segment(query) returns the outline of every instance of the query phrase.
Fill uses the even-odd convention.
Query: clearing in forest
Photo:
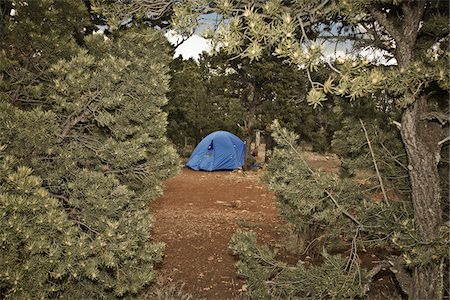
[[[162,241],[166,243],[165,257],[160,268],[160,272],[164,281],[184,283],[186,291],[202,298],[211,299],[236,299],[245,288],[244,282],[236,277],[234,268],[235,258],[227,251],[231,236],[238,228],[254,230],[258,235],[259,241],[278,247],[282,222],[278,215],[275,198],[260,181],[258,172],[223,171],[215,172],[206,172],[183,169],[179,175],[165,182],[164,195],[151,204],[151,212],[155,219],[153,230],[153,238],[157,241]]]
[[[231,237],[237,229],[252,230],[257,233],[259,243],[268,244],[271,248],[279,248],[279,258],[289,263],[296,263],[296,256],[287,252],[283,246],[287,242],[293,242],[286,239],[288,228],[278,213],[275,195],[267,190],[267,186],[260,181],[262,171],[217,171],[213,172],[195,171],[184,168],[179,175],[166,181],[164,185],[164,195],[153,202],[150,209],[155,221],[152,236],[155,241],[162,241],[166,243],[165,256],[159,268],[159,285],[164,286],[173,283],[179,286],[184,284],[184,290],[195,296],[193,299],[221,300],[242,299],[246,289],[245,282],[236,276],[235,267],[236,258],[231,255],[228,248]],[[367,299],[400,299],[391,275],[382,273],[372,285]],[[313,169],[336,173],[339,169],[339,162],[335,156],[319,155],[309,151],[305,153],[305,158]],[[362,256],[362,264],[370,269],[378,258],[369,252]],[[311,263],[310,257],[302,257],[307,263]]]

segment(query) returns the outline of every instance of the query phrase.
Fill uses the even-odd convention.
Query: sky
[[[197,60],[202,52],[211,50],[211,42],[200,36],[196,34],[194,34],[185,41],[176,49],[174,57],[178,57],[180,55],[185,59],[193,58]],[[166,38],[173,44],[177,44],[181,39],[180,37],[171,32],[166,33]]]
[[[192,58],[197,60],[200,54],[204,51],[210,51],[212,47],[211,42],[203,37],[203,33],[208,29],[214,27],[214,24],[216,24],[218,16],[214,13],[209,14],[204,14],[200,16],[197,20],[198,27],[196,29],[193,35],[180,45],[176,49],[174,57],[178,57],[180,55],[185,59]],[[174,31],[168,31],[165,35],[170,42],[175,45],[181,40],[181,36],[176,35]]]
[[[197,34],[194,34],[188,39],[179,46],[176,49],[174,57],[178,57],[180,55],[185,59],[193,58],[193,59],[197,60],[200,54],[204,51],[210,51],[212,46],[210,41]],[[349,53],[351,46],[340,43],[336,48],[334,43],[324,44],[324,56],[327,58],[331,58],[332,60],[338,57],[344,57],[349,56],[348,51]],[[375,52],[367,50],[362,50],[359,54],[364,57],[366,57],[370,60],[374,60],[379,62],[383,64],[392,64],[396,61],[385,61],[382,57],[382,53],[378,51]],[[181,38],[172,32],[168,32],[166,35],[167,39],[173,44],[175,44],[181,40]]]

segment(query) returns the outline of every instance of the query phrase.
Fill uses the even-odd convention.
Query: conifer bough
[[[357,101],[380,90],[392,96],[401,114],[401,120],[392,120],[400,123],[399,128],[408,159],[408,166],[411,189],[411,200],[414,210],[414,222],[416,246],[413,252],[423,252],[426,244],[432,253],[432,260],[412,262],[405,253],[403,262],[411,274],[403,272],[397,277],[410,299],[441,299],[443,294],[443,267],[445,256],[440,255],[438,249],[445,239],[446,228],[442,203],[442,194],[438,169],[442,147],[448,136],[448,90],[449,74],[447,70],[449,59],[448,1],[427,1],[423,0],[409,1],[395,0],[391,1],[333,0],[313,1],[309,0],[283,1],[238,1],[222,0],[205,2],[180,1],[174,9],[174,25],[181,27],[180,32],[192,32],[194,24],[184,21],[195,19],[202,13],[215,12],[220,16],[217,29],[210,33],[221,47],[232,53],[254,60],[260,58],[264,49],[269,48],[276,55],[282,57],[303,68],[308,74],[316,69],[323,56],[320,44],[326,32],[338,32],[334,40],[353,41],[354,46],[384,53],[390,59],[395,59],[395,64],[388,66],[373,63],[356,55],[337,60],[332,66],[335,73],[325,84],[310,81],[312,89],[307,99],[312,106],[319,106],[326,100],[328,95],[335,94],[347,97],[351,101]]]

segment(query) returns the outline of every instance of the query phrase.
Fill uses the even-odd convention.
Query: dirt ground
[[[184,168],[179,175],[166,181],[164,187],[164,195],[153,202],[150,209],[155,221],[152,236],[155,241],[166,242],[165,257],[159,268],[161,286],[171,283],[184,284],[184,290],[193,295],[195,299],[221,300],[232,299],[242,299],[246,289],[245,282],[236,276],[234,265],[237,259],[231,255],[228,248],[231,237],[237,229],[252,230],[257,233],[258,242],[267,244],[280,250],[281,258],[287,262],[295,263],[296,259],[284,250],[282,245],[286,242],[286,226],[278,215],[275,196],[260,179],[262,171],[217,171],[213,172],[195,171]],[[392,274],[384,274],[376,279],[368,296],[370,300],[401,299],[395,290]],[[311,152],[306,154],[305,158],[313,169],[329,172],[338,172],[339,162],[334,155],[319,155]],[[366,254],[365,265],[370,268],[377,259],[375,255]]]
[[[259,175],[255,172],[228,171],[210,172],[195,171],[188,169],[183,169],[180,175],[165,182],[165,195],[151,204],[151,211],[155,219],[155,224],[153,230],[153,239],[166,242],[165,258],[159,270],[168,281],[185,283],[185,290],[199,297],[203,297],[207,299],[233,299],[238,298],[245,288],[244,282],[236,277],[234,268],[235,258],[228,252],[228,245],[232,235],[238,228],[254,230],[258,235],[258,240],[268,243],[276,247],[281,235],[281,221],[278,216],[275,197],[259,179]]]

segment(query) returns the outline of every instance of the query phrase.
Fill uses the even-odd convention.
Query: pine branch
[[[327,190],[323,190],[326,194],[332,201],[335,205],[343,214],[349,218],[361,228],[364,228],[363,224],[345,209],[341,207],[337,201],[332,194]],[[289,140],[288,138],[283,135],[281,135],[285,141],[293,150],[301,160],[302,162],[306,167],[312,176],[313,180],[317,183],[319,183],[319,179],[317,179],[317,175],[316,174],[311,168],[303,157],[303,156],[295,147]]]
[[[75,220],[75,224],[76,223],[82,227],[83,227],[94,233],[98,235],[101,233],[97,231],[98,230],[93,229],[84,223],[78,220]]]
[[[151,18],[152,19],[158,19],[160,18],[167,12],[172,8],[174,1],[170,0],[136,0],[132,2],[132,10],[130,11],[130,15],[132,15],[139,12],[140,11],[145,11]]]
[[[338,209],[345,215],[362,228],[363,226],[364,225],[360,222],[352,215],[346,210],[339,205],[339,204],[333,196],[329,191],[325,190],[325,192],[333,202]]]
[[[69,116],[66,120],[63,126],[63,129],[57,141],[59,143],[60,143],[68,136],[71,129],[79,123],[85,121],[90,112],[89,106],[94,102],[100,94],[102,90],[97,90],[95,94],[90,97],[90,98],[81,110],[81,113],[75,111],[71,114]],[[79,113],[78,115],[76,114]]]

